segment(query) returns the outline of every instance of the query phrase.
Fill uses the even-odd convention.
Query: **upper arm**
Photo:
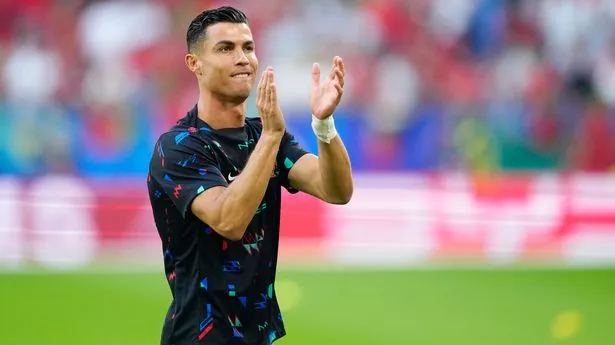
[[[278,159],[282,184],[290,193],[295,193],[299,191],[309,194],[325,201],[325,196],[322,190],[321,176],[319,168],[318,157],[305,151],[295,139],[292,134],[287,132],[283,138]]]
[[[225,191],[226,187],[220,186],[215,186],[206,190],[195,197],[191,204],[191,212],[202,221],[214,229],[218,228],[217,224],[220,222],[215,211],[215,206],[221,194]]]
[[[193,210],[192,205],[196,197],[202,194],[207,194],[199,204],[203,204],[204,200],[210,199],[214,192],[208,191],[216,186],[222,188],[228,185],[218,168],[215,157],[212,152],[205,150],[203,140],[190,135],[179,140],[170,133],[162,136],[158,142],[150,164],[150,174],[163,189],[165,193],[185,218],[188,212]]]
[[[300,189],[295,185],[291,183],[290,179],[291,177],[290,172],[294,170],[297,163],[305,157],[310,156],[307,151],[305,151],[295,139],[293,135],[286,131],[281,143],[277,158],[277,166],[279,169],[279,178],[282,186],[286,188],[291,193],[296,193],[299,191],[305,191]]]
[[[297,161],[289,172],[288,177],[290,185],[295,189],[311,195],[321,200],[326,201],[326,195],[322,189],[321,176],[319,165],[318,157],[312,154],[306,154]]]

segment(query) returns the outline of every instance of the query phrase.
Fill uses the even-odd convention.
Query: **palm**
[[[311,102],[311,108],[314,115],[319,118],[324,118],[332,114],[336,108],[339,102],[339,93],[335,88],[331,80],[328,80],[312,90],[310,104]]]
[[[335,57],[331,71],[325,81],[321,83],[320,80],[320,69],[318,64],[314,64],[312,75],[312,88],[310,96],[310,102],[312,113],[316,118],[323,119],[332,115],[339,103],[343,94],[344,76],[344,66],[341,58]]]

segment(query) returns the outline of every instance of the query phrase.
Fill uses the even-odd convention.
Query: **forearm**
[[[266,191],[276,159],[279,148],[281,138],[277,136],[273,136],[263,135],[258,142],[245,167],[241,173],[219,197],[217,201],[217,217],[221,222],[224,229],[229,235],[230,238],[240,239],[248,225],[252,219],[256,210],[260,205]]]
[[[322,191],[328,201],[337,204],[346,204],[350,199],[353,192],[353,184],[350,160],[346,149],[341,139],[338,134],[329,144],[318,139],[319,161],[319,167],[322,187]]]

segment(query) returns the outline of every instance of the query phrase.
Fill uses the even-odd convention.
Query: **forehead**
[[[235,43],[240,44],[244,42],[253,40],[251,31],[248,25],[244,23],[217,23],[212,25],[207,28],[205,44],[213,45],[220,41],[231,41]]]

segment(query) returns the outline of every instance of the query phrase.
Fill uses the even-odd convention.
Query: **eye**
[[[224,46],[220,48],[220,51],[223,52],[231,52],[232,50],[233,49],[229,46]]]
[[[244,49],[249,52],[253,52],[254,51],[254,47],[250,45],[251,46],[246,46]]]

